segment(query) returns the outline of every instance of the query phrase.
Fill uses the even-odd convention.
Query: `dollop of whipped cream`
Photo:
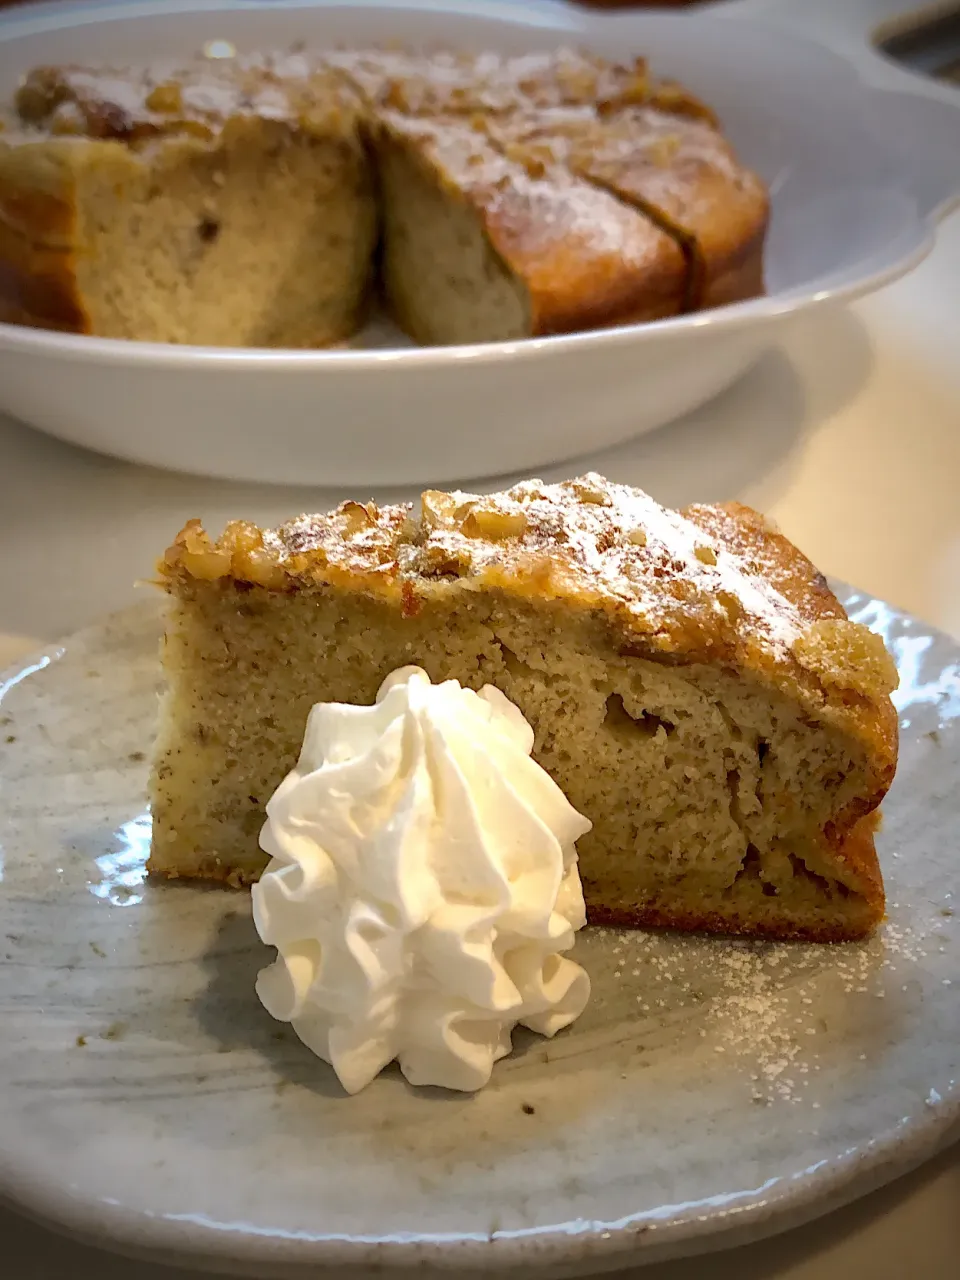
[[[474,693],[451,680],[434,686],[422,670],[409,666],[385,679],[374,706],[316,704],[309,716],[299,762],[270,799],[259,843],[272,859],[253,893],[253,917],[261,939],[280,953],[256,980],[259,997],[274,1018],[290,1022],[303,1043],[332,1065],[346,1091],[358,1092],[395,1058],[410,1083],[470,1091],[488,1083],[494,1063],[511,1051],[511,1031],[518,1022],[549,1037],[579,1017],[589,997],[589,978],[581,967],[563,955],[586,920],[574,842],[591,827],[531,756],[534,733],[518,708],[492,685]]]

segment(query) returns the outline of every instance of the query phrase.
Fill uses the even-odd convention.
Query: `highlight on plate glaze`
[[[43,655],[34,662],[16,670],[5,679],[0,681],[0,703],[5,698],[9,691],[33,675],[45,669],[53,662],[63,656],[65,649],[61,647],[48,654]]]
[[[927,624],[899,612],[884,602],[855,594],[847,602],[848,612],[851,619],[880,634],[895,659],[901,683],[891,698],[901,715],[901,728],[910,728],[911,721],[902,717],[905,710],[927,704],[935,707],[941,726],[960,716],[960,661],[941,665],[935,662],[932,672],[926,670],[935,642],[935,636]]]
[[[42,671],[62,656],[65,651],[62,647],[58,647],[49,653],[41,656],[35,661],[19,668],[14,668],[4,679],[0,679],[0,711],[8,693],[30,677]],[[0,842],[0,883],[4,880],[5,858],[3,846]],[[0,723],[5,723],[8,719],[12,724],[12,719],[3,714],[0,718]]]
[[[128,907],[142,902],[147,878],[146,866],[150,850],[152,824],[151,813],[147,811],[121,824],[113,834],[114,841],[120,846],[116,851],[99,856],[94,861],[100,874],[99,878],[88,882],[89,891],[94,897],[107,901],[115,906]]]

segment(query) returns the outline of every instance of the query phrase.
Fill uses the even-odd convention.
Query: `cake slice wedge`
[[[535,730],[535,756],[594,827],[578,844],[589,920],[624,925],[661,925],[784,938],[848,940],[868,933],[884,913],[883,885],[873,842],[873,814],[895,775],[898,723],[890,698],[897,672],[879,637],[851,621],[812,564],[752,510],[736,505],[668,511],[640,491],[590,475],[555,486],[529,481],[494,496],[426,492],[418,509],[347,502],[330,514],[302,516],[272,531],[234,522],[215,542],[192,520],[159,562],[160,581],[171,597],[162,659],[167,680],[152,782],[154,833],[150,870],[159,876],[207,878],[239,885],[255,880],[267,861],[256,843],[266,802],[297,757],[308,712],[318,700],[371,704],[383,679],[397,667],[418,664],[436,681],[452,677],[473,689],[492,683],[516,703]]]
[[[692,310],[721,305],[754,297],[763,292],[763,251],[769,216],[769,198],[761,180],[738,161],[731,145],[715,125],[704,119],[683,118],[652,106],[627,106],[615,112],[599,112],[590,107],[547,110],[486,122],[489,135],[514,161],[567,166],[568,170],[638,209],[677,242],[689,262],[690,282],[684,309]]]
[[[687,267],[678,244],[640,211],[603,189],[560,167],[533,166],[504,156],[478,127],[460,118],[428,120],[383,110],[371,130],[383,196],[382,277],[387,302],[401,327],[422,343],[465,343],[505,340],[657,319],[679,314],[687,293]]]

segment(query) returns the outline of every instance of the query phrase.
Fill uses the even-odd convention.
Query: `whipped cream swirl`
[[[310,712],[299,762],[270,800],[260,843],[272,859],[253,893],[254,922],[263,941],[278,948],[278,959],[258,975],[257,994],[274,1018],[290,1022],[301,1040],[333,1068],[347,1092],[360,1091],[393,1059],[412,1083],[475,1091],[489,1080],[494,1062],[511,1051],[511,1031],[518,1022],[549,1037],[579,1016],[589,996],[589,979],[581,967],[563,955],[586,920],[574,844],[591,826],[532,757],[533,731],[517,707],[491,685],[476,693],[451,680],[434,686],[422,669],[399,669],[383,683],[374,706],[318,704]]]

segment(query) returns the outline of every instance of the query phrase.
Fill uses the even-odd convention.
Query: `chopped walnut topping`
[[[50,118],[49,126],[50,132],[56,136],[78,136],[84,134],[86,127],[86,119],[77,104],[72,102],[64,102],[57,107]]]
[[[395,80],[387,83],[382,92],[382,101],[384,105],[392,109],[404,111],[408,104],[407,96],[401,82]]]
[[[462,518],[460,528],[464,536],[472,538],[484,538],[494,541],[503,541],[508,539],[522,537],[527,528],[527,516],[521,511],[513,511],[494,506],[486,507],[478,503],[470,503]]]
[[[571,486],[576,496],[582,503],[604,507],[612,507],[612,499],[603,481],[598,477],[590,475],[581,479],[572,481]]]
[[[232,552],[225,546],[214,546],[202,527],[199,518],[188,522],[166,554],[164,565],[173,568],[179,567],[191,577],[206,581],[218,580],[230,573]]]
[[[743,616],[743,605],[739,597],[732,592],[725,590],[719,590],[716,594],[719,603],[732,623],[737,623]]]
[[[898,687],[899,678],[895,663],[880,637],[861,625],[838,618],[822,618],[813,623],[793,643],[792,652],[801,665],[815,674],[825,685],[849,690],[871,699],[887,696]]]
[[[161,567],[165,571],[180,569],[193,578],[206,581],[214,581],[228,577],[270,588],[279,588],[286,584],[287,576],[272,554],[265,549],[263,535],[256,526],[245,522],[234,522],[228,525],[218,544],[213,544],[202,528],[199,520],[190,520],[167,553]]]
[[[596,73],[588,69],[561,65],[558,69],[558,80],[566,96],[574,101],[590,101],[596,97],[597,78]]]
[[[423,492],[421,496],[421,508],[423,522],[429,529],[433,529],[452,526],[457,503],[453,495],[439,491],[429,490]]]
[[[680,149],[682,141],[679,134],[663,134],[646,144],[647,155],[656,166],[663,168],[667,168],[671,165]]]
[[[183,98],[181,85],[174,81],[168,81],[156,85],[146,97],[145,104],[149,110],[167,114],[183,111]]]
[[[369,507],[354,501],[347,501],[339,508],[339,512],[345,519],[344,530],[348,537],[375,526],[377,521],[376,507],[371,503]]]
[[[502,151],[509,161],[521,165],[531,178],[540,179],[546,175],[548,169],[554,162],[553,150],[547,142],[534,140],[529,142],[511,141],[506,143]]]
[[[326,133],[347,127],[356,117],[358,101],[346,82],[321,63],[291,56],[252,55],[244,58],[212,59],[200,56],[180,69],[93,70],[74,67],[37,68],[26,77],[15,99],[20,120],[62,134],[74,134],[138,146],[162,136],[190,136],[205,140],[213,138],[229,119],[248,114],[295,123],[306,131],[321,129]]]

